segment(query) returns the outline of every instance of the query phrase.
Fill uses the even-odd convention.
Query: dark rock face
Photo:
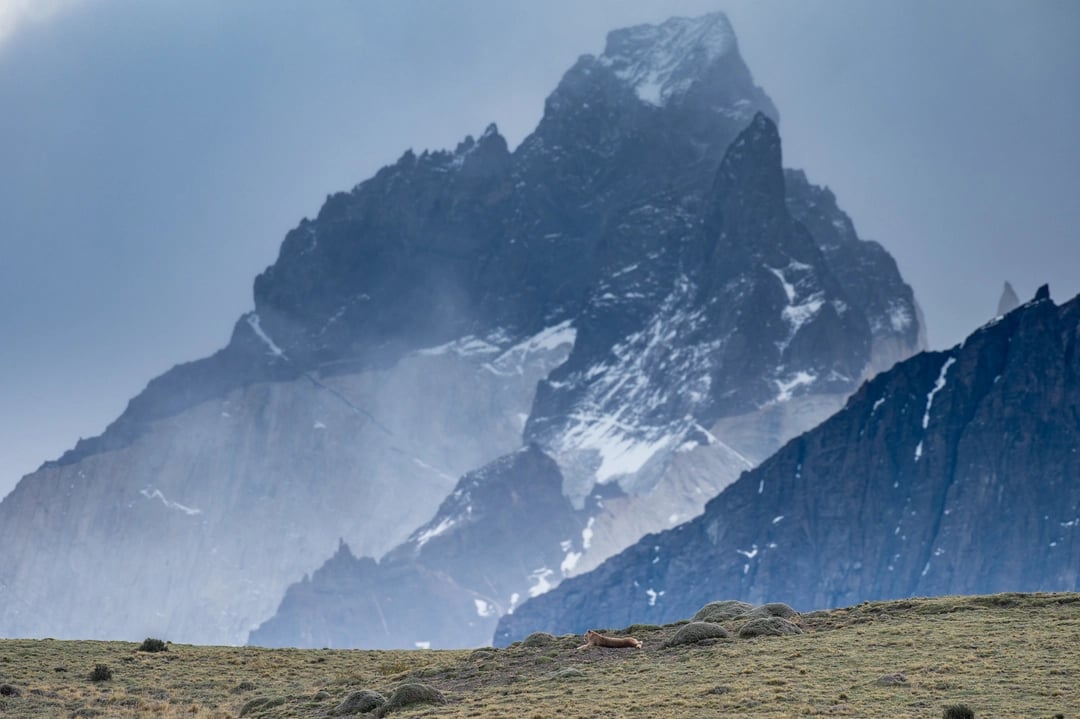
[[[578,340],[568,361],[539,386],[525,436],[551,450],[567,475],[567,494],[583,497],[595,480],[606,481],[623,474],[636,476],[623,487],[631,492],[649,489],[663,463],[656,463],[654,470],[606,450],[614,444],[672,449],[689,440],[701,441],[702,429],[723,416],[736,415],[812,392],[844,392],[852,388],[870,364],[873,335],[868,317],[846,293],[812,235],[787,209],[779,136],[773,122],[760,112],[729,147],[705,196],[700,215],[671,225],[678,209],[658,213],[653,204],[639,221],[622,225],[621,249],[662,237],[666,239],[649,257],[647,277],[637,277],[629,294],[640,301],[627,304],[618,299],[619,282],[602,282],[588,302],[578,323]],[[873,247],[856,240],[832,254],[839,258],[868,254],[864,269],[876,260]],[[581,426],[579,417],[620,416],[620,425],[595,432]],[[910,288],[894,304],[911,309]],[[916,338],[902,333],[901,343],[913,347]],[[880,336],[896,337],[896,330],[879,328]],[[641,272],[640,264],[630,264],[626,272]],[[852,278],[854,289],[871,293]],[[642,456],[664,455],[660,448]],[[644,298],[641,289],[657,289]],[[910,334],[915,322],[900,331]]]
[[[911,288],[902,281],[894,259],[879,243],[860,239],[850,218],[838,207],[834,194],[827,188],[822,188],[809,183],[803,170],[785,170],[787,206],[793,217],[803,224],[814,237],[835,277],[852,303],[861,309],[869,321],[874,348],[871,373],[890,368],[895,362],[910,356],[912,347],[925,347],[925,327]]]
[[[865,384],[836,416],[800,437],[709,502],[704,515],[671,531],[649,536],[589,574],[567,580],[558,589],[528,602],[501,622],[495,640],[503,644],[532,631],[571,632],[594,626],[624,626],[634,622],[666,622],[688,617],[705,602],[723,596],[755,602],[779,598],[802,610],[849,605],[877,598],[1012,591],[1075,591],[1080,588],[1080,323],[1080,297],[1058,308],[1043,288],[1035,300],[981,329],[950,351],[919,354]]]

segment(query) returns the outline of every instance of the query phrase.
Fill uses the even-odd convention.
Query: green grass
[[[644,642],[644,650],[595,648],[577,652],[581,636],[564,636],[542,647],[515,646],[495,651],[278,650],[169,644],[168,652],[141,652],[136,643],[38,640],[0,640],[0,683],[18,688],[20,696],[0,696],[0,715],[24,717],[194,717],[326,717],[352,690],[371,689],[388,696],[402,683],[423,683],[442,691],[449,703],[404,708],[390,716],[475,717],[763,717],[822,716],[940,717],[947,705],[965,704],[979,717],[1051,717],[1080,707],[1080,594],[1012,594],[987,597],[953,597],[870,603],[796,618],[805,633],[796,636],[716,639],[704,644],[661,648],[679,627],[636,625],[632,633]],[[112,680],[93,682],[88,677],[98,663],[112,669]],[[878,684],[880,677],[902,673],[907,682]],[[735,636],[739,620],[723,623]]]

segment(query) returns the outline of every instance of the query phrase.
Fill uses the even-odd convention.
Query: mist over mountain
[[[297,644],[334,635],[399,645],[401,631],[335,624],[357,614],[312,615],[343,604],[357,586],[378,585],[370,601],[406,596],[421,603],[432,581],[462,615],[476,614],[472,633],[415,639],[446,644],[485,641],[499,615],[571,574],[588,570],[642,536],[692,516],[743,471],[831,413],[866,376],[923,347],[918,307],[887,252],[859,237],[830,192],[783,168],[775,108],[744,65],[727,17],[717,14],[613,31],[602,56],[581,56],[549,98],[537,129],[512,152],[494,125],[450,151],[408,153],[364,182],[328,197],[320,212],[287,233],[276,262],[254,280],[255,310],[237,319],[229,345],[209,357],[179,365],[152,382],[105,431],[24,478],[0,506],[0,635],[138,639],[152,633],[191,643],[241,643],[255,627]],[[381,616],[407,622],[416,616],[393,606]]]
[[[702,516],[671,530],[648,536],[588,574],[567,580],[554,590],[522,605],[501,620],[495,640],[503,645],[534,631],[579,632],[589,627],[668,622],[687,617],[708,601],[731,598],[752,602],[784,601],[803,611],[884,598],[1012,591],[1076,591],[1080,586],[1080,364],[1080,297],[1056,307],[1044,286],[1032,301],[990,323],[947,352],[923,352],[868,381],[836,415],[793,441],[709,502]]]
[[[560,265],[592,263],[572,315],[575,339],[567,360],[540,382],[523,434],[529,453],[542,452],[556,461],[548,466],[505,458],[462,480],[435,516],[377,564],[344,554],[289,591],[278,615],[251,634],[251,643],[276,645],[459,646],[486,643],[499,616],[572,574],[587,570],[646,532],[664,528],[700,513],[704,501],[792,436],[833,412],[863,377],[922,346],[918,310],[892,259],[878,244],[861,241],[829,191],[810,184],[802,172],[783,172],[777,125],[754,106],[775,112],[750,79],[725,18],[716,15],[612,32],[604,55],[579,59],[553,94],[536,134],[527,138],[513,158],[532,180],[521,187],[563,193],[559,211],[592,234],[570,238],[556,231],[542,235],[550,247],[572,242]],[[492,501],[524,483],[562,487],[561,501]],[[366,585],[380,612],[352,606],[344,599]],[[548,208],[534,221],[552,229]],[[470,621],[441,621],[448,610]],[[562,281],[576,280],[576,267]],[[480,547],[499,547],[489,556]]]

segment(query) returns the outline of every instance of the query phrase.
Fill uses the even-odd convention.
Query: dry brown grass
[[[739,717],[843,716],[940,717],[946,704],[967,704],[981,717],[1073,715],[1080,702],[1080,594],[1044,594],[938,598],[875,603],[801,616],[802,635],[751,639],[721,639],[700,645],[660,648],[678,627],[634,627],[634,635],[644,641],[645,650],[595,648],[579,652],[580,636],[564,636],[543,647],[514,646],[496,651],[388,651],[296,650],[170,645],[167,652],[145,653],[134,643],[37,640],[0,640],[0,681],[19,689],[20,696],[0,696],[0,715],[23,717],[155,717],[205,719],[244,717],[326,717],[351,690],[372,689],[387,695],[406,681],[427,683],[445,693],[449,703],[404,709],[391,716],[482,717]],[[114,673],[111,681],[91,682],[88,675],[96,664],[107,664]],[[878,683],[883,676],[901,674],[907,681]],[[737,620],[724,625],[736,632]]]

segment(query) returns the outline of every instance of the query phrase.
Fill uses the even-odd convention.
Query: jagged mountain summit
[[[950,351],[921,353],[866,383],[834,417],[799,437],[709,502],[703,515],[670,531],[647,536],[591,573],[565,581],[558,588],[522,605],[501,621],[495,640],[502,645],[533,631],[571,632],[590,627],[674,621],[711,600],[784,601],[803,611],[882,598],[1017,591],[1077,591],[1080,583],[1080,297],[1056,307],[1044,286],[1033,301],[983,327]]]
[[[568,576],[588,568],[644,532],[668,526],[699,512],[704,501],[753,464],[742,452],[760,459],[778,444],[785,431],[806,429],[822,406],[831,410],[863,376],[909,352],[920,342],[917,310],[890,257],[878,244],[861,241],[829,191],[810,185],[802,172],[783,172],[777,125],[759,112],[733,140],[707,184],[687,187],[677,198],[660,193],[610,232],[619,258],[604,269],[574,323],[577,335],[568,360],[540,383],[523,436],[533,450],[549,454],[568,502],[478,504],[473,498],[478,481],[490,491],[526,481],[546,487],[553,473],[502,461],[461,482],[452,496],[470,497],[467,505],[445,504],[425,526],[379,562],[340,559],[292,588],[276,617],[251,634],[252,644],[316,646],[344,641],[360,646],[465,646],[485,643],[498,617]],[[342,598],[361,583],[380,599],[381,612],[342,608]],[[624,56],[626,37],[669,37],[657,27],[614,33],[608,43]],[[532,564],[505,555],[524,541]],[[783,412],[794,407],[802,411],[783,430]],[[487,558],[482,547],[500,547],[498,554]],[[469,621],[443,621],[449,612]],[[689,192],[699,195],[692,206],[685,203]],[[654,95],[637,99],[649,107]]]
[[[1020,305],[1020,301],[1015,291],[1010,282],[1006,281],[1004,284],[1003,291],[998,303],[997,312],[996,316],[1003,316],[1014,310]]]
[[[277,261],[254,280],[255,309],[238,320],[228,346],[210,357],[175,367],[151,383],[106,430],[25,478],[0,505],[0,635],[139,639],[151,633],[186,642],[239,643],[275,614],[290,584],[306,576],[320,583],[359,556],[380,557],[441,526],[408,571],[439,570],[424,559],[481,542],[453,539],[464,528],[489,541],[489,519],[454,523],[465,510],[450,495],[475,479],[512,488],[520,466],[561,488],[561,503],[534,487],[526,495],[565,514],[558,542],[544,533],[539,567],[482,566],[500,577],[482,588],[465,562],[450,577],[475,612],[483,601],[491,622],[537,584],[588,569],[641,536],[700,512],[705,500],[787,439],[827,416],[864,377],[920,347],[921,324],[911,291],[881,246],[861,240],[831,194],[782,169],[775,108],[744,65],[727,18],[716,14],[612,32],[603,55],[580,57],[548,99],[537,129],[512,152],[494,125],[450,151],[408,153],[351,190],[330,196],[314,219],[305,219],[285,237]],[[509,545],[507,556],[536,557]],[[524,446],[533,462],[513,461]]]

